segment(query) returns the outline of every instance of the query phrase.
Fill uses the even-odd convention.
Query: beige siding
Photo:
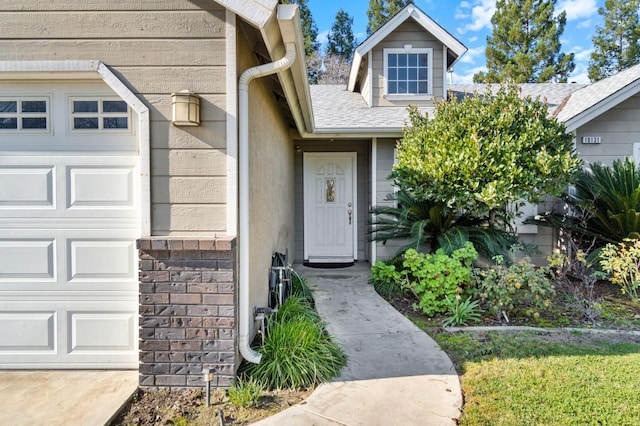
[[[389,206],[395,204],[386,198],[395,191],[392,180],[389,179],[395,161],[394,152],[397,140],[393,139],[378,139],[377,166],[376,199],[376,205],[381,206]],[[377,242],[377,256],[378,260],[384,260],[393,257],[402,245],[401,241],[388,241],[385,243]]]
[[[60,1],[28,0],[3,0],[0,4],[0,60],[101,60],[150,108],[151,126],[151,155],[152,235],[220,234],[226,231],[226,121],[225,22],[225,10],[211,0],[103,0],[99,1],[71,0]],[[176,127],[171,124],[171,93],[188,88],[202,96],[202,125],[198,127]]]
[[[249,139],[250,163],[250,206],[240,206],[241,209],[250,208],[250,230],[239,230],[250,234],[250,262],[249,281],[252,288],[250,306],[265,306],[267,302],[269,268],[271,264],[271,255],[276,251],[294,253],[294,145],[289,136],[290,129],[271,91],[272,84],[268,78],[255,79],[250,85],[249,96],[249,120],[250,124]],[[238,31],[238,76],[246,69],[258,64],[242,31]]]
[[[370,141],[355,141],[341,140],[339,141],[294,141],[297,147],[295,157],[295,234],[296,242],[295,261],[302,261],[304,256],[304,220],[303,197],[303,152],[357,152],[357,196],[358,204],[357,208],[358,228],[358,261],[369,260],[368,225],[368,208],[370,204]]]
[[[590,163],[601,162],[609,165],[616,159],[620,159],[628,156],[633,158],[633,144],[640,142],[640,95],[636,95],[576,130],[576,148],[579,156]],[[601,136],[601,144],[582,144],[582,136]]]
[[[432,100],[391,101],[384,98],[384,61],[383,48],[402,48],[407,44],[411,44],[413,48],[433,48],[432,69],[429,74],[433,81],[433,96],[439,99],[443,97],[444,91],[443,84],[443,52],[442,43],[436,39],[433,35],[425,31],[423,27],[410,19],[401,25],[373,49],[373,75],[371,80],[373,95],[373,106],[403,106],[410,105],[427,106],[433,104]]]

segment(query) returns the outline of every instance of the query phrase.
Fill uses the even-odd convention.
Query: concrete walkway
[[[338,269],[315,269],[296,265],[295,270],[308,278],[314,291],[317,310],[328,325],[328,331],[335,337],[347,356],[347,365],[333,382],[321,385],[305,402],[255,424],[260,426],[354,425],[454,425],[460,414],[462,398],[459,380],[451,361],[433,340],[381,298],[367,282],[369,275],[369,264],[357,263],[353,267]]]
[[[31,425],[100,426],[109,422],[112,418],[136,391],[138,384],[138,371],[97,371],[91,370],[59,371],[6,371],[0,371],[0,425]]]

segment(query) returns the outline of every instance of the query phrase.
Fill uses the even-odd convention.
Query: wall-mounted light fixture
[[[177,126],[200,126],[200,97],[188,90],[183,90],[172,94],[172,106],[173,114],[172,123]]]

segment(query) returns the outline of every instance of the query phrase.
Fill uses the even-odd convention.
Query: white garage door
[[[137,254],[134,241],[139,235],[139,179],[135,117],[130,108],[101,82],[85,83],[4,83],[0,83],[0,368],[137,368]]]

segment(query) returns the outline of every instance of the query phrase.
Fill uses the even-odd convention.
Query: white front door
[[[304,259],[311,263],[349,263],[354,261],[357,257],[356,160],[356,153],[305,153],[303,162],[304,174]]]

